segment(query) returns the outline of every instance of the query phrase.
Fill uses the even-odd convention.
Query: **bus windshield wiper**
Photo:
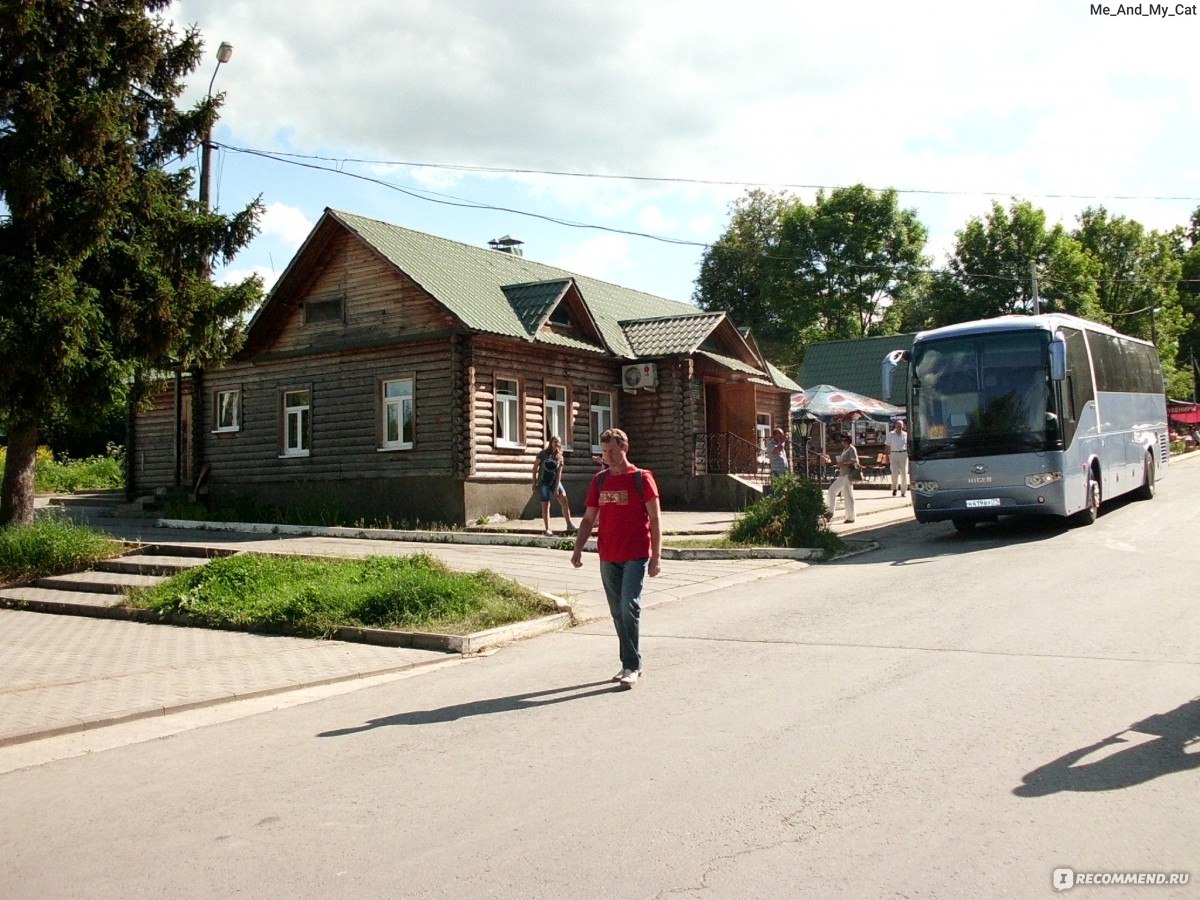
[[[957,445],[954,441],[950,441],[939,446],[928,449],[923,449],[918,458],[921,459],[928,459],[948,457],[952,457],[956,455],[958,451]]]

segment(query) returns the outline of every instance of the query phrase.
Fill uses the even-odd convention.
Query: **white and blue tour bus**
[[[954,325],[918,333],[909,351],[894,351],[883,360],[884,396],[891,396],[891,379],[900,361],[908,362],[909,467],[915,518],[920,522],[951,521],[959,532],[1003,515],[1044,515],[1068,517],[1081,524],[1094,523],[1102,502],[1134,490],[1141,499],[1151,499],[1169,463],[1166,400],[1159,358],[1153,344],[1120,334],[1108,327],[1066,314],[1008,316]]]

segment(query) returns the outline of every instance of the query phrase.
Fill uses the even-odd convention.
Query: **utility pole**
[[[1031,284],[1031,295],[1034,315],[1040,315],[1041,311],[1037,276],[1036,261],[1031,261],[1029,265]]]
[[[212,146],[211,127],[206,129],[201,141],[201,156],[199,186],[199,201],[204,210],[208,210],[210,206],[210,197],[211,175],[210,171]],[[214,70],[210,83],[206,99],[211,99],[213,86],[220,66],[230,60],[233,52],[233,46],[226,42],[222,42],[217,51],[217,66]]]
[[[192,372],[191,386],[192,440],[191,451],[193,474],[197,474],[200,468],[201,444],[203,437],[203,406],[200,386],[201,374],[198,369]],[[175,438],[174,442],[175,458],[174,486],[178,489],[182,487],[184,479],[184,455],[182,393],[183,369],[180,363],[175,370]],[[205,129],[201,139],[201,154],[198,193],[199,204],[206,213],[210,208],[212,131],[211,126]],[[211,100],[213,86],[221,65],[229,61],[232,55],[233,45],[222,41],[217,50],[217,63],[210,80],[206,100]],[[203,248],[202,270],[206,280],[211,276],[211,258],[206,248]]]

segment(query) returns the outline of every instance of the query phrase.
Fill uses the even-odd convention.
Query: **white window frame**
[[[311,406],[312,397],[310,388],[285,389],[281,392],[282,428],[282,448],[281,457],[308,457],[311,451]],[[296,434],[299,443],[292,444],[292,421],[296,422]],[[302,403],[296,395],[305,395]]]
[[[494,446],[501,448],[524,448],[524,442],[520,379],[505,375],[497,375],[495,379],[494,412]],[[506,390],[502,393],[502,385],[512,385],[511,391]]]
[[[758,446],[759,460],[760,464],[768,464],[770,455],[770,443],[772,435],[772,416],[768,413],[756,412],[756,434]]]
[[[415,442],[415,376],[383,380],[380,384],[381,418],[381,450],[404,450],[413,449]],[[396,410],[397,438],[391,440],[389,430],[391,413]],[[401,390],[406,384],[408,392],[390,396],[388,392],[391,386],[400,386]],[[405,440],[404,427],[406,406],[408,415],[409,433],[408,440]]]
[[[570,452],[571,448],[570,433],[570,417],[569,413],[571,392],[569,385],[548,382],[545,386],[545,411],[544,416],[545,440],[547,444],[552,436],[559,436],[564,452]],[[551,391],[561,391],[562,399],[551,399]]]
[[[213,433],[221,433],[236,432],[240,430],[241,409],[240,400],[241,388],[221,389],[214,391],[214,424]]]
[[[591,442],[591,451],[596,454],[601,453],[603,449],[599,442],[600,435],[606,430],[614,427],[614,402],[615,392],[611,391],[591,389],[589,393],[589,433]],[[606,396],[608,400],[607,404],[598,404],[596,400],[597,396]]]

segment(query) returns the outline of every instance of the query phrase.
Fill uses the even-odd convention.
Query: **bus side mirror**
[[[1062,381],[1066,376],[1066,347],[1065,342],[1060,339],[1055,339],[1049,344],[1050,356],[1050,370],[1051,378],[1055,381]]]
[[[891,401],[893,374],[901,362],[909,361],[910,355],[907,350],[896,350],[886,355],[882,363],[881,371],[882,399]]]

